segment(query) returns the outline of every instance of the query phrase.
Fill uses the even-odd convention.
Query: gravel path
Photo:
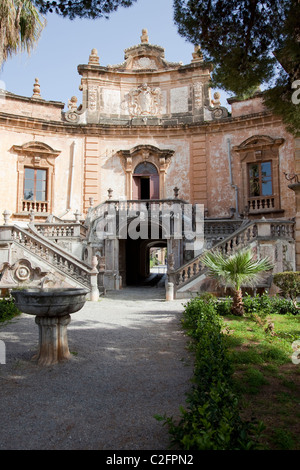
[[[6,364],[0,364],[0,450],[155,450],[169,450],[169,437],[167,429],[153,417],[157,413],[175,417],[180,415],[179,406],[185,404],[185,393],[189,390],[192,373],[192,362],[186,347],[186,341],[179,323],[184,304],[183,300],[165,301],[163,288],[140,288],[128,288],[103,298],[98,302],[87,302],[82,310],[73,314],[68,330],[69,349],[72,353],[70,361],[43,368],[30,359],[36,352],[38,341],[38,329],[33,316],[24,314],[10,322],[0,326],[0,339],[6,344]]]

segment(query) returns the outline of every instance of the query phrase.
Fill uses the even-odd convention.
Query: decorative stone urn
[[[43,366],[55,364],[64,360],[69,359],[70,355],[67,336],[67,327],[71,320],[70,314],[79,311],[84,305],[86,301],[86,295],[89,291],[82,288],[30,288],[21,290],[13,290],[11,293],[19,310],[24,313],[35,315],[35,321],[39,327],[39,350],[37,356],[33,357],[38,360],[38,364]]]

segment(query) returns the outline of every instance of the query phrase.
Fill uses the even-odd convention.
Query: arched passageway
[[[166,274],[162,271],[161,273],[157,272],[155,276],[151,273],[150,264],[151,248],[167,248],[167,240],[144,240],[140,239],[134,240],[130,239],[124,240],[120,240],[120,268],[122,265],[122,271],[121,273],[124,286],[137,285],[145,284],[147,280],[151,284],[156,284]]]

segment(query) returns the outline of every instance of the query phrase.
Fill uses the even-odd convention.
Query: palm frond
[[[31,0],[1,0],[0,5],[0,68],[6,59],[16,53],[26,50],[29,54],[36,44],[46,23],[45,18],[41,16],[33,4]]]
[[[245,249],[230,255],[225,255],[220,252],[207,252],[202,260],[204,265],[208,267],[208,275],[212,278],[216,279],[220,284],[238,289],[243,285],[249,285],[254,286],[259,282],[264,272],[269,271],[273,267],[268,258],[259,259],[255,259],[251,249]]]

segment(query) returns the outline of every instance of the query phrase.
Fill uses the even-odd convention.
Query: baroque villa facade
[[[81,104],[75,96],[69,100],[66,111],[64,103],[43,100],[37,78],[32,97],[17,96],[7,91],[0,96],[0,211],[4,222],[0,229],[0,288],[5,289],[20,285],[40,285],[43,280],[50,285],[84,285],[90,288],[92,300],[96,300],[101,293],[137,282],[149,273],[149,251],[151,247],[166,247],[168,259],[168,281],[177,297],[213,288],[207,279],[201,261],[201,250],[191,249],[184,238],[176,236],[174,231],[164,232],[162,220],[163,208],[184,211],[188,208],[200,206],[204,209],[204,248],[216,247],[229,252],[249,244],[259,256],[271,256],[277,271],[297,269],[296,237],[297,231],[296,193],[291,188],[291,176],[299,170],[300,142],[287,132],[279,117],[272,115],[264,106],[261,92],[245,102],[230,98],[231,112],[220,104],[218,93],[211,96],[209,85],[211,66],[203,61],[199,48],[195,48],[190,64],[167,62],[163,48],[149,43],[147,31],[143,30],[140,44],[125,50],[124,62],[116,65],[101,66],[96,49],[92,50],[87,64],[79,65]],[[122,216],[126,215],[125,232],[133,218],[133,213],[140,214],[142,203],[147,215],[156,213],[158,233],[135,240],[120,234]],[[106,233],[105,237],[99,237],[99,225],[110,214],[115,214],[119,233]],[[190,219],[195,226],[195,213],[192,209]],[[149,227],[150,216],[144,224]]]

